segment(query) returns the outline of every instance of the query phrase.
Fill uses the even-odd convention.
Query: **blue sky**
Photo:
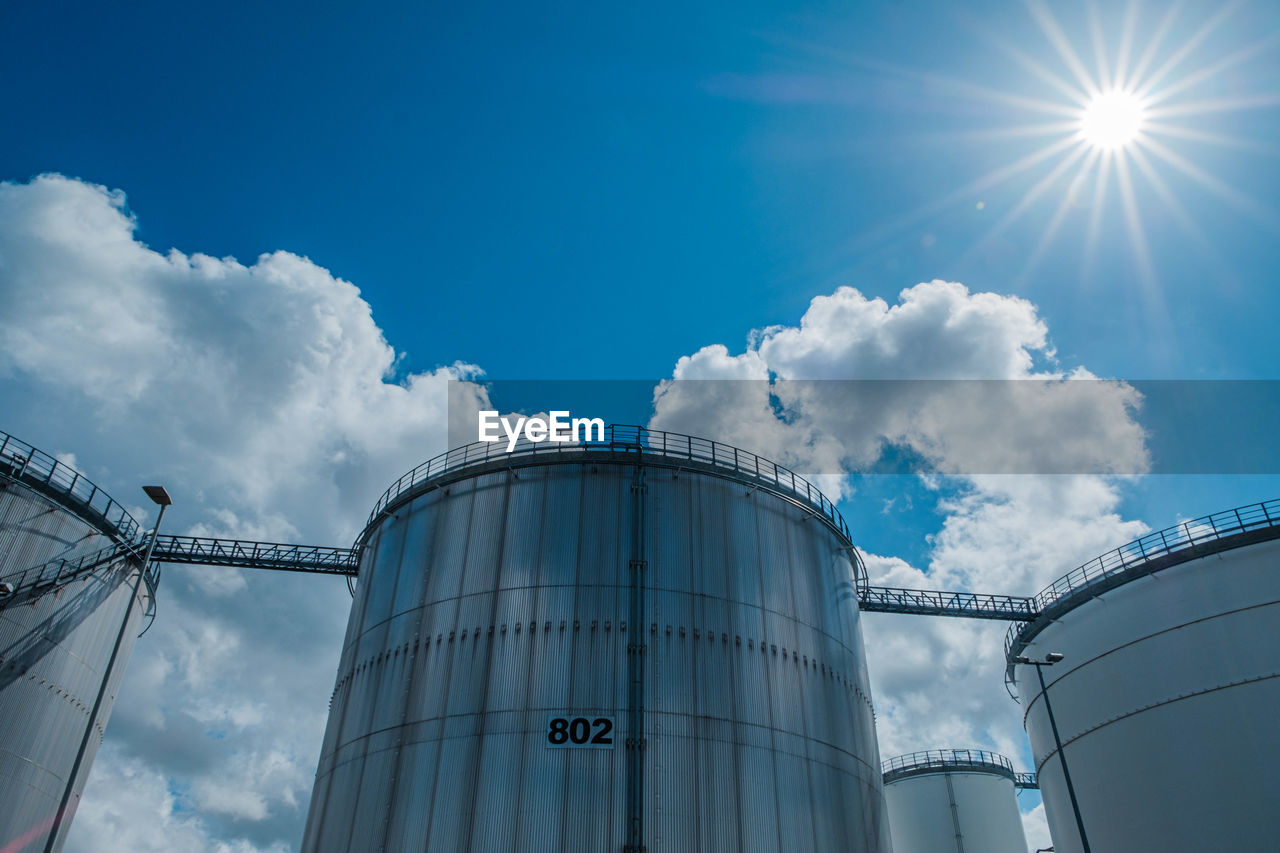
[[[385,484],[438,450],[444,415],[434,401],[457,361],[500,380],[740,378],[758,370],[786,378],[1025,378],[1029,371],[1087,371],[1116,379],[1277,379],[1280,246],[1280,7],[1266,2],[1157,4],[1076,4],[911,2],[879,5],[718,3],[479,5],[288,3],[44,3],[0,6],[0,290],[0,387],[14,405],[0,427],[76,462],[115,493],[154,477],[184,484],[172,518],[185,530],[260,538],[347,541]],[[190,849],[281,850],[296,847],[345,614],[346,590],[291,578],[169,570],[155,634],[140,644],[91,788],[101,806],[81,821],[103,827],[126,812],[111,790],[171,799],[137,821],[158,834],[120,841],[123,850],[159,849],[183,832]],[[885,578],[904,585],[972,582],[992,592],[1025,593],[1147,528],[1277,495],[1275,477],[1026,478],[1016,484],[868,477],[842,488],[845,512]],[[1029,759],[997,672],[958,667],[935,686],[873,658],[881,668],[882,739],[901,750],[974,745]],[[1065,91],[1109,75],[1121,64],[1156,77],[1144,159],[1125,149],[1131,188],[1080,144]],[[626,420],[715,424],[670,396],[666,412],[638,406]],[[921,626],[884,619],[868,626],[885,649]],[[965,720],[950,721],[946,697],[985,684]],[[988,642],[986,633],[955,626],[935,629],[938,643]],[[789,433],[740,440],[765,454],[791,452]],[[260,699],[280,671],[290,672],[290,698]],[[285,706],[299,723],[286,737],[277,718]],[[1207,443],[1237,440],[1229,424]],[[300,611],[284,620],[273,595]],[[267,778],[288,797],[252,787]]]
[[[381,313],[382,328],[414,369],[463,358],[503,377],[653,377],[695,342],[742,340],[743,330],[795,319],[813,295],[846,283],[887,298],[913,282],[941,278],[1028,297],[1041,307],[1063,360],[1086,361],[1099,373],[1138,378],[1269,377],[1276,347],[1266,319],[1276,307],[1274,290],[1256,286],[1257,273],[1277,266],[1276,232],[1170,168],[1164,176],[1226,264],[1189,242],[1152,193],[1139,198],[1159,277],[1155,293],[1145,294],[1136,277],[1117,198],[1108,198],[1096,265],[1080,269],[1085,215],[1072,215],[1032,275],[1019,277],[1062,193],[1052,189],[998,240],[974,254],[974,244],[1047,169],[1032,170],[987,191],[967,193],[918,222],[882,233],[883,227],[1033,150],[1045,139],[972,139],[957,134],[1041,122],[1045,116],[959,91],[948,80],[1059,102],[1055,90],[1002,55],[993,40],[1021,45],[1057,75],[1069,76],[1023,4],[914,3],[864,7],[721,4],[470,6],[464,11],[414,4],[127,4],[24,3],[0,11],[7,42],[1,61],[8,128],[0,162],[10,180],[52,170],[126,190],[148,244],[246,258],[285,247],[356,283]],[[1261,201],[1277,195],[1274,153],[1183,141],[1178,150],[1230,186]],[[1191,72],[1275,32],[1280,9],[1252,2],[1218,25],[1184,62]],[[1194,100],[1273,92],[1280,83],[1273,52],[1264,51],[1198,86]],[[1263,146],[1273,146],[1273,109],[1211,113],[1195,124]],[[1212,18],[1218,4],[1193,2],[1180,13],[1164,42],[1176,48]],[[1057,17],[1092,68],[1086,15],[1064,7]],[[1135,54],[1162,18],[1163,7],[1151,3],[1140,15]],[[1118,33],[1121,10],[1108,4],[1101,17]]]

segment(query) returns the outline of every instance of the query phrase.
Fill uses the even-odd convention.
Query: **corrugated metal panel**
[[[106,566],[88,576],[34,598],[19,596],[0,607],[0,784],[5,806],[0,811],[0,850],[22,837],[28,849],[43,849],[56,826],[55,850],[60,850],[97,750],[139,626],[148,594],[144,585],[134,598],[137,571],[119,564]],[[103,548],[111,542],[91,524],[22,484],[6,481],[0,487],[0,577],[60,557],[74,557]],[[67,782],[87,730],[89,738],[77,777]],[[112,672],[106,671],[122,623],[128,621]],[[69,811],[59,824],[56,813],[70,783]],[[105,680],[105,695],[96,720],[88,719]]]
[[[643,820],[642,844],[649,850],[888,850],[878,759],[849,560],[832,530],[792,504],[733,480],[696,472],[648,469],[642,492],[634,492],[635,466],[551,461],[545,466],[487,473],[426,492],[379,521],[368,541],[303,845],[303,850],[623,850],[633,817]],[[613,720],[613,748],[548,748],[547,724],[552,715]],[[629,648],[643,643],[643,730],[632,731]],[[639,766],[644,794],[639,814],[628,811],[629,766]],[[643,552],[642,621],[633,615],[633,564]],[[633,538],[642,511],[642,542]]]
[[[1062,742],[1091,849],[1183,851],[1274,849],[1280,828],[1275,802],[1280,802],[1280,727],[1275,726],[1280,700],[1280,541],[1242,546],[1141,577],[1074,607],[1038,633],[1023,654],[1038,661],[1051,652],[1063,653],[1064,661],[1043,670]],[[1015,674],[1055,848],[1065,853],[1082,849],[1035,669],[1019,664]]]

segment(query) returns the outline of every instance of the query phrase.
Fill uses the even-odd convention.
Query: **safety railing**
[[[138,524],[127,510],[82,474],[54,457],[4,432],[0,432],[0,474],[24,483],[53,496],[79,513],[98,517],[119,541],[133,541],[139,533]]]
[[[859,590],[859,606],[862,611],[907,614],[972,618],[1004,621],[1008,620],[1025,621],[1033,619],[1037,614],[1032,608],[1032,599],[1026,597],[951,591],[921,590],[868,585]]]
[[[909,775],[931,770],[960,769],[990,769],[1014,779],[1016,775],[1011,761],[1005,756],[985,750],[967,749],[946,749],[915,752],[890,758],[882,763],[882,773],[886,782]]]
[[[119,542],[72,559],[56,558],[45,563],[12,573],[0,579],[0,608],[15,601],[21,602],[56,590],[95,572],[103,566],[127,559],[140,562],[145,555],[146,539],[140,539],[135,542]],[[154,621],[157,610],[157,595],[160,572],[159,565],[154,561],[143,570],[142,579],[148,591],[142,620],[144,624],[140,635],[148,630]]]
[[[156,563],[190,564],[345,575],[355,575],[358,570],[359,551],[348,548],[171,535],[161,535],[157,537],[152,559]]]
[[[72,559],[56,558],[45,563],[14,572],[0,578],[0,583],[7,584],[13,596],[25,592],[51,590],[68,583],[102,566],[129,557],[140,560],[144,546],[127,543],[117,543]]]
[[[832,502],[801,475],[756,454],[712,440],[629,425],[607,425],[602,440],[571,442],[530,442],[522,436],[510,452],[506,441],[472,443],[445,452],[412,469],[390,486],[377,502],[370,516],[370,523],[401,496],[439,477],[473,467],[482,467],[501,460],[528,461],[530,457],[580,456],[584,454],[635,454],[697,464],[732,472],[795,498],[826,519],[848,540],[849,527]]]
[[[1033,610],[1040,614],[1056,603],[1078,594],[1084,594],[1128,573],[1139,572],[1157,561],[1171,565],[1219,550],[1213,546],[1222,540],[1245,533],[1272,529],[1280,539],[1280,500],[1271,500],[1211,514],[1151,533],[1095,558],[1055,581],[1032,599]],[[1023,634],[1036,631],[1036,624],[1026,625],[1012,624],[1007,633],[1005,643],[1006,659],[1012,655],[1016,646],[1024,646]]]

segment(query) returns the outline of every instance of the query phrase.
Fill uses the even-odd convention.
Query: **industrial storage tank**
[[[0,583],[0,688],[0,851],[60,851],[102,736],[133,642],[153,603],[153,589],[131,549],[138,527],[127,511],[78,472],[12,436],[0,432]]]
[[[917,752],[888,759],[883,766],[884,794],[895,853],[1024,853],[1028,850],[1016,798],[1015,770],[1007,757],[983,750],[953,749]]]
[[[799,476],[760,457],[712,441],[632,427],[610,427],[600,441],[575,444],[468,445],[412,470],[383,495],[361,537],[362,561],[302,846],[302,850],[565,851],[760,850],[889,852],[879,761],[856,599],[860,563],[843,520],[830,501]]]
[[[1280,831],[1280,724],[1280,500],[1203,517],[1144,537],[1075,570],[1036,597],[1040,618],[1011,630],[1007,647],[1010,679],[1021,699],[1050,829],[1057,852],[1127,850],[1196,851],[1276,849]]]

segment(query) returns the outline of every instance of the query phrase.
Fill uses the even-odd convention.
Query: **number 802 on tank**
[[[585,748],[608,749],[614,747],[614,721],[612,717],[604,716],[580,716],[554,715],[547,718],[546,742],[547,748]]]

